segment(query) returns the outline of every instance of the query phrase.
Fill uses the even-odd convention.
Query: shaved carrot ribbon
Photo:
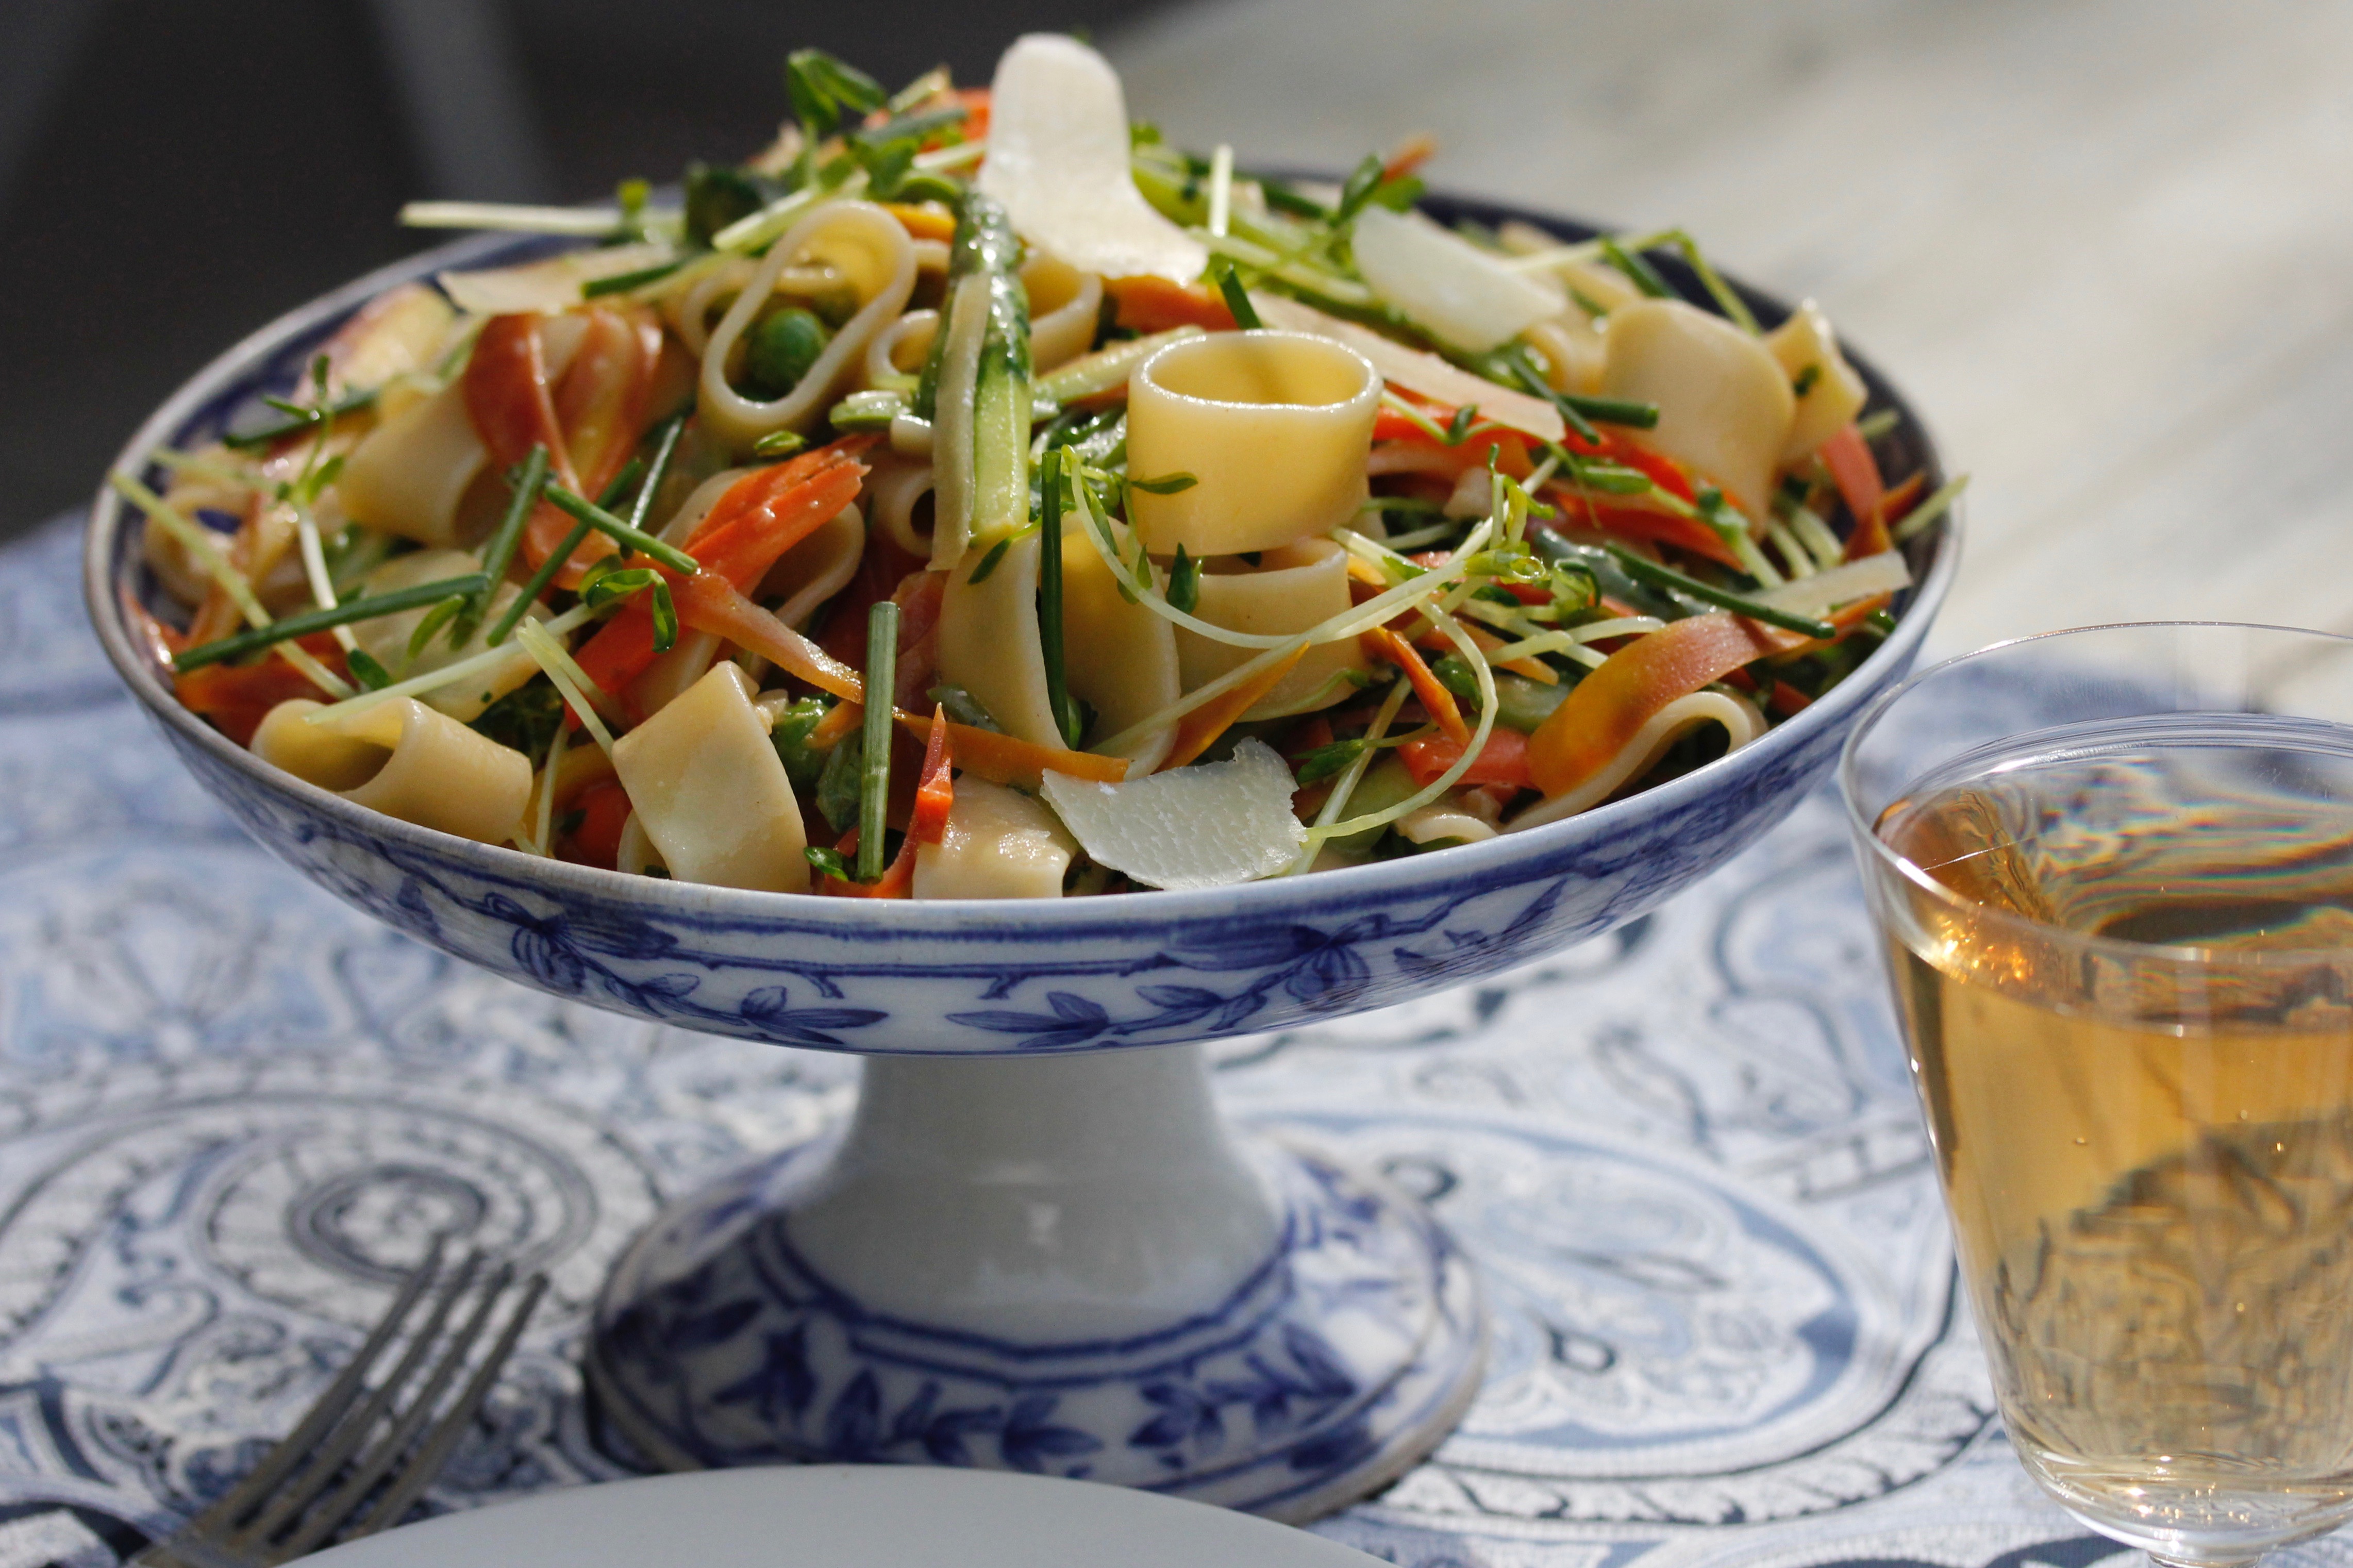
[[[953,761],[948,723],[943,705],[935,705],[925,745],[925,754],[908,828],[908,842],[937,845],[943,841],[953,802]]]
[[[1856,426],[1851,423],[1822,443],[1819,451],[1855,522],[1847,543],[1846,559],[1852,560],[1883,552],[1891,546],[1885,521],[1885,489],[1876,461]]]
[[[1822,646],[1801,634],[1768,627],[1725,612],[1685,618],[1636,638],[1615,652],[1582,679],[1528,740],[1529,780],[1549,798],[1565,793],[1599,773],[1659,710],[1759,658]],[[1888,602],[1883,595],[1846,607],[1830,618],[1844,632]]]
[[[1528,737],[1521,731],[1498,725],[1493,729],[1479,755],[1457,781],[1466,786],[1498,784],[1515,789],[1529,787]],[[1398,748],[1399,756],[1418,787],[1425,787],[1448,771],[1462,756],[1465,746],[1444,735],[1428,735],[1408,742]]]
[[[700,573],[678,589],[678,610],[683,625],[712,633],[771,660],[791,675],[855,704],[864,701],[862,676],[837,660],[723,581]],[[1117,783],[1125,777],[1129,763],[1125,758],[1060,750],[951,721],[947,732],[957,767],[992,782],[1035,789],[1043,773],[1050,771],[1092,782]],[[894,709],[894,721],[918,736],[927,733],[926,720]]]
[[[754,587],[781,556],[812,534],[855,499],[867,469],[839,443],[777,467],[755,469],[728,489],[687,544],[702,567],[694,578],[723,583],[742,594]],[[580,649],[577,660],[596,684],[608,692],[622,692],[658,658],[651,605],[641,595],[635,597]],[[686,581],[666,568],[655,567],[671,584],[674,598],[686,593]]]
[[[1263,699],[1303,658],[1307,649],[1303,644],[1285,658],[1279,658],[1254,676],[1187,713],[1179,721],[1169,753],[1161,765],[1163,770],[1178,768],[1194,760],[1229,728],[1250,708]]]
[[[1182,285],[1151,274],[1107,279],[1105,287],[1116,304],[1116,324],[1145,335],[1185,325],[1198,326],[1211,331],[1231,331],[1237,325],[1230,310],[1212,290]]]
[[[464,395],[471,422],[495,464],[503,468],[522,461],[534,445],[544,445],[550,455],[552,478],[575,492],[596,496],[619,470],[642,433],[654,373],[661,350],[661,326],[649,312],[599,307],[587,311],[585,335],[558,387],[549,384],[541,337],[543,317],[532,312],[494,316],[480,332],[464,374]],[[573,529],[573,520],[544,501],[535,508],[525,532],[522,553],[533,565],[543,563]],[[576,587],[589,563],[617,548],[607,535],[591,532],[555,577],[557,586]]]
[[[1472,731],[1453,695],[1437,678],[1411,644],[1391,628],[1383,626],[1368,635],[1381,655],[1398,667],[1405,675],[1433,721],[1460,748],[1468,748]]]

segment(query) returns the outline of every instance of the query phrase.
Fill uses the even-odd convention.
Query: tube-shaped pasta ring
[[[913,387],[920,379],[921,363],[939,328],[939,312],[932,309],[906,312],[876,332],[868,344],[863,365],[864,384],[871,388]],[[912,369],[902,369],[898,361],[902,352],[911,352],[918,363]]]
[[[824,205],[806,216],[778,240],[743,288],[702,350],[698,404],[707,428],[727,445],[744,449],[765,436],[782,429],[808,430],[863,365],[866,344],[903,309],[914,285],[917,266],[912,244],[898,220],[871,202],[848,201]],[[781,398],[763,402],[744,397],[728,382],[728,361],[787,266],[804,258],[823,260],[839,272],[864,301],[790,392]]]
[[[1189,473],[1195,483],[1168,494],[1132,493],[1133,522],[1150,552],[1166,556],[1182,546],[1197,557],[1271,550],[1326,531],[1354,518],[1367,493],[1366,470],[1382,381],[1369,362],[1344,345],[1297,332],[1254,331],[1184,339],[1159,351],[1136,370],[1131,383],[1128,432],[1129,472],[1143,480]]]
[[[1082,271],[1042,251],[1033,251],[1019,271],[1030,307],[1033,372],[1042,374],[1088,351],[1099,325],[1104,282],[1099,275]]]
[[[374,706],[339,722],[310,726],[302,719],[319,707],[309,700],[295,699],[274,707],[256,732],[251,748],[259,758],[370,809],[427,827],[485,843],[502,843],[518,829],[533,782],[530,760],[411,697]]]

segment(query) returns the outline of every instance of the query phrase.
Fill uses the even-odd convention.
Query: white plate
[[[579,1487],[425,1521],[328,1551],[309,1561],[326,1568],[1365,1568],[1377,1560],[1303,1531],[1229,1510],[1111,1486],[999,1472],[909,1466],[807,1466],[708,1471]]]

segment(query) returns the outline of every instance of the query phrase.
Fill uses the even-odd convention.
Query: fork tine
[[[462,1367],[498,1302],[512,1284],[513,1266],[502,1265],[483,1290],[481,1299],[455,1335],[426,1382],[396,1419],[392,1430],[368,1451],[347,1479],[315,1499],[290,1538],[263,1548],[266,1557],[280,1562],[310,1552],[353,1512],[401,1458],[431,1416],[444,1392]]]
[[[391,1373],[353,1416],[333,1428],[305,1467],[261,1511],[259,1517],[230,1534],[223,1543],[234,1551],[250,1552],[281,1531],[329,1486],[334,1475],[375,1427],[432,1351],[452,1310],[472,1284],[484,1258],[478,1248],[460,1263]]]
[[[293,1432],[269,1451],[257,1468],[187,1523],[185,1531],[225,1535],[237,1519],[258,1504],[305,1459],[358,1395],[365,1377],[439,1272],[445,1250],[445,1237],[437,1237],[426,1258],[402,1286],[353,1358],[311,1406]]]
[[[406,1468],[371,1511],[344,1534],[347,1541],[370,1534],[396,1523],[442,1470],[449,1456],[472,1422],[502,1372],[550,1281],[546,1273],[533,1275],[499,1337],[450,1409],[432,1428]]]

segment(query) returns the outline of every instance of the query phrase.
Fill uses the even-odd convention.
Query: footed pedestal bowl
[[[1201,1042],[1378,1006],[1534,959],[1648,911],[1776,824],[1826,772],[1853,717],[1905,673],[1950,581],[1956,556],[1949,519],[1910,543],[1916,583],[1894,633],[1841,686],[1752,744],[1672,782],[1548,826],[1407,859],[1224,889],[1055,901],[878,902],[754,893],[639,878],[531,858],[389,819],[267,767],[184,708],[131,624],[130,605],[164,602],[142,564],[138,517],[103,492],[90,523],[85,575],[92,619],[117,668],[194,774],[265,847],[332,892],[415,938],[528,985],[617,1011],[743,1039],[864,1055],[862,1094],[845,1126],[742,1167],[674,1204],[623,1256],[597,1304],[586,1373],[613,1424],[652,1460],[670,1468],[829,1458],[1003,1467],[1129,1484],[1296,1520],[1383,1487],[1442,1438],[1474,1394],[1485,1342],[1477,1272],[1425,1210],[1388,1184],[1288,1142],[1236,1134],[1217,1113]],[[292,386],[313,347],[375,292],[442,268],[523,258],[546,242],[493,237],[444,248],[364,279],[280,320],[215,361],[145,422],[121,461],[138,472],[157,448],[206,438],[259,395]],[[1937,467],[1923,426],[1861,360],[1877,406],[1905,414],[1878,448],[1892,471]],[[1512,216],[1473,204],[1431,203],[1441,217]]]

